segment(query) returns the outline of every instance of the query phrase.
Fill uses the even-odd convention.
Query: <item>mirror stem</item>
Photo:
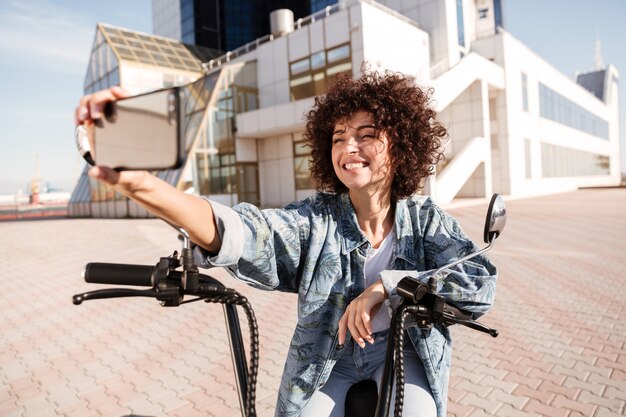
[[[477,252],[471,253],[459,259],[449,263],[437,269],[431,276],[439,280],[439,274],[443,271],[477,256],[487,251],[492,248],[495,241],[495,237],[487,246]]]

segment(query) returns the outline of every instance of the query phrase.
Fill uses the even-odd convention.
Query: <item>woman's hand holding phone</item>
[[[104,108],[107,103],[120,99],[130,97],[130,93],[118,86],[116,86],[103,90],[91,94],[83,96],[75,110],[75,125],[86,125],[93,124],[104,116]],[[148,173],[144,171],[117,171],[109,167],[96,165],[88,171],[89,176],[106,184],[113,187],[120,192],[131,197],[128,193],[141,188],[145,180]],[[94,144],[90,144],[90,148],[94,150]]]

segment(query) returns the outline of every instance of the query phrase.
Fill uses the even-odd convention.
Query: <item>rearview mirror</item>
[[[484,242],[488,244],[492,243],[500,234],[504,229],[506,222],[506,209],[504,201],[500,195],[494,194],[491,199],[488,209],[484,229]]]

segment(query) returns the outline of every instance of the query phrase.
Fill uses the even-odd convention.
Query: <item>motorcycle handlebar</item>
[[[146,265],[119,264],[115,263],[88,263],[83,272],[83,277],[87,283],[111,284],[116,285],[149,286],[154,286],[154,273],[155,267]]]

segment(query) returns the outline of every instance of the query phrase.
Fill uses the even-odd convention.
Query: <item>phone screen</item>
[[[123,99],[108,103],[105,107],[103,118],[95,121],[93,129],[93,137],[92,148],[94,152],[93,158],[98,165],[102,165],[122,170],[143,169],[167,169],[180,167],[183,162],[183,153],[180,138],[179,93],[177,88],[170,88]]]

